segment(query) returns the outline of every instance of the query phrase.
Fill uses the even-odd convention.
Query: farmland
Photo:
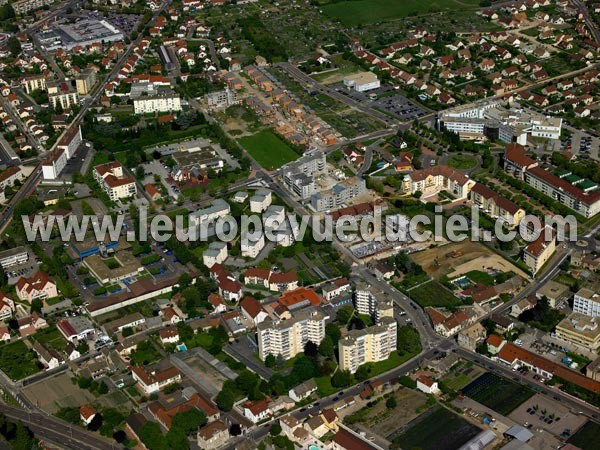
[[[416,288],[409,290],[408,295],[422,307],[434,306],[432,307],[453,307],[461,304],[461,301],[446,288],[435,280],[430,281],[425,283]]]
[[[289,146],[276,135],[269,131],[262,131],[251,136],[247,136],[240,139],[240,143],[261,166],[268,170],[276,169],[289,162],[297,159],[299,155],[292,150]]]
[[[598,448],[598,437],[600,434],[600,425],[592,421],[588,421],[585,425],[574,434],[567,442],[571,444],[584,450],[590,450]]]
[[[416,448],[420,448],[424,450],[453,450],[459,448],[482,430],[471,424],[462,418],[439,405],[432,408],[414,421],[408,430],[393,439],[393,444],[392,448],[402,448],[407,449]]]
[[[443,11],[471,9],[478,6],[478,1],[472,0],[436,0],[432,1],[406,0],[364,0],[342,1],[333,2],[325,0],[321,2],[324,13],[334,19],[340,20],[345,26],[353,26],[384,21],[399,19],[403,17],[425,14]]]
[[[461,390],[464,394],[474,400],[494,410],[503,415],[507,415],[532,396],[535,393],[530,389],[524,386],[514,383],[494,374],[488,372],[478,378]]]

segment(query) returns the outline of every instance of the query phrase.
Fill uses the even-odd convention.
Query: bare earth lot
[[[474,270],[482,270],[482,268],[494,268],[503,272],[512,271],[521,276],[527,278],[526,274],[521,270],[481,244],[477,242],[464,241],[459,243],[454,243],[430,249],[412,254],[411,256],[415,262],[422,266],[425,271],[434,278],[438,280],[445,275],[452,277]]]
[[[72,383],[68,375],[63,374],[47,379],[42,382],[31,385],[23,389],[23,392],[27,398],[35,404],[37,402],[40,408],[52,415],[62,407],[77,407],[95,400],[95,396],[87,390],[80,389],[77,385]]]
[[[395,397],[398,405],[391,411],[387,409],[384,400],[380,401],[371,411],[367,420],[362,421],[361,425],[371,430],[376,434],[383,437],[387,436],[397,429],[402,427],[418,416],[416,409],[425,403],[427,399],[426,395],[420,392],[404,388],[395,391]]]

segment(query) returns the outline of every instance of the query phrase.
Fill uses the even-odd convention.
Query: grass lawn
[[[67,342],[60,332],[54,325],[50,327],[45,329],[38,330],[32,337],[32,339],[39,342],[43,344],[47,347],[61,352],[66,348]]]
[[[437,405],[415,420],[415,424],[399,436],[393,439],[394,443],[405,449],[418,448],[425,450],[453,450],[459,448],[482,430],[471,424],[456,414],[453,413],[441,406]]]
[[[19,380],[39,372],[38,361],[37,356],[34,351],[28,349],[22,340],[9,344],[0,346],[0,369],[9,377],[13,380]]]
[[[456,306],[461,304],[460,300],[456,297],[446,288],[435,280],[432,280],[418,287],[408,291],[408,295],[422,307],[432,306],[435,307],[449,307]]]
[[[571,444],[584,450],[594,450],[598,448],[598,436],[600,436],[600,425],[592,421],[588,421],[582,428],[569,438],[567,442]]]
[[[474,157],[465,155],[454,155],[448,159],[447,164],[451,167],[461,170],[467,170],[472,169],[477,166],[477,161]]]
[[[325,397],[330,395],[338,391],[339,389],[332,386],[330,377],[326,375],[327,376],[315,377],[315,381],[317,385],[317,394],[321,397]]]
[[[352,26],[363,24],[396,19],[411,15],[431,13],[446,10],[471,9],[476,8],[479,2],[475,0],[432,0],[423,1],[415,0],[355,0],[351,1],[341,1],[334,3],[324,4],[321,8],[325,14],[335,19],[339,19],[345,26]],[[321,3],[329,3],[326,1],[321,1]]]
[[[277,169],[283,165],[298,158],[298,154],[282,140],[271,131],[265,130],[251,136],[244,137],[239,140],[241,144],[261,166],[269,170]]]
[[[495,411],[502,415],[506,416],[533,395],[534,391],[524,386],[505,379],[492,373],[487,372],[461,390],[465,395]]]
[[[468,272],[464,275],[475,283],[480,284],[487,286],[494,286],[494,278],[486,272],[476,270]]]

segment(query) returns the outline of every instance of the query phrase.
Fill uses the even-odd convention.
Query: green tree
[[[31,303],[30,312],[32,313],[34,312],[41,313],[41,312],[43,305],[43,301],[40,299],[33,299]]]
[[[386,408],[388,409],[392,409],[396,408],[397,404],[395,397],[391,396],[386,400]]]
[[[341,338],[341,334],[339,325],[333,322],[331,322],[326,325],[325,331],[326,335],[330,338],[335,347],[338,343]]]
[[[275,367],[276,363],[276,358],[273,354],[269,354],[265,359],[265,366],[269,368],[271,368]]]
[[[348,371],[337,370],[334,374],[331,379],[332,386],[340,388],[348,387],[352,384],[353,380],[352,374]]]
[[[319,346],[319,353],[323,356],[328,357],[332,357],[334,354],[334,344],[330,336],[326,335],[321,342]]]
[[[224,386],[215,399],[216,403],[221,410],[226,411],[231,411],[232,408],[235,401],[235,397],[233,393],[228,389]]]
[[[13,57],[17,57],[20,54],[21,50],[21,45],[19,41],[15,36],[11,36],[7,41],[7,45],[8,49]]]
[[[282,433],[282,429],[279,423],[276,422],[271,425],[269,432],[272,436],[276,436]]]
[[[338,309],[336,316],[338,321],[342,324],[347,324],[353,315],[355,310],[353,306],[351,305],[344,305]]]
[[[161,431],[160,425],[157,422],[149,421],[141,427],[139,434],[140,439],[149,450],[169,450],[169,446],[167,442],[164,438]]]
[[[176,413],[172,420],[172,427],[178,428],[182,430],[187,435],[196,430],[200,427],[207,423],[207,417],[203,412],[196,408],[193,408],[187,411]]]

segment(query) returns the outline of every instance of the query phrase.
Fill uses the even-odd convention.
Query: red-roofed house
[[[159,336],[161,341],[163,345],[170,344],[175,344],[179,342],[179,332],[177,328],[166,328],[168,329],[163,329],[159,331]]]
[[[496,354],[501,351],[501,350],[506,343],[506,340],[500,336],[495,334],[491,334],[487,339],[486,342],[488,350],[491,354]]]
[[[81,406],[79,410],[80,414],[80,418],[81,420],[86,426],[90,424],[96,415],[96,412],[94,408],[93,408],[88,404]]]
[[[417,385],[417,389],[428,394],[437,394],[439,391],[438,383],[427,376],[421,375],[416,379]]]
[[[240,303],[241,310],[244,317],[248,320],[252,322],[255,326],[264,321],[268,317],[267,313],[259,301],[251,297],[245,297]]]
[[[58,293],[56,285],[45,272],[39,270],[30,278],[20,277],[16,284],[16,291],[18,299],[30,302],[35,299],[46,299],[56,297]]]
[[[271,415],[271,411],[269,407],[271,401],[267,396],[265,399],[253,402],[251,401],[244,403],[244,416],[249,419],[255,424],[266,418]]]

